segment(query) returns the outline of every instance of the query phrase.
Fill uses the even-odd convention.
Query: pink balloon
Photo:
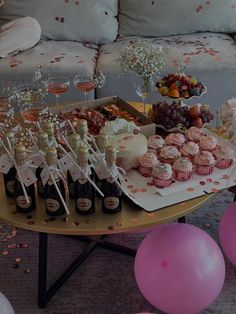
[[[227,209],[226,209],[221,220],[219,227],[219,234],[221,245],[223,249],[223,250],[231,262],[236,266],[236,202],[235,202],[231,204],[231,206]]]
[[[223,256],[217,244],[207,233],[196,227],[186,224],[178,224],[180,223],[160,226],[146,237],[141,244],[138,249],[135,260],[135,275],[138,286],[144,297],[154,306],[167,313],[182,314],[190,314],[198,312],[210,305],[218,296],[223,286],[225,277],[225,265]]]

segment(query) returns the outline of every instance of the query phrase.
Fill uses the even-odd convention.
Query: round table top
[[[37,208],[33,213],[25,214],[17,213],[14,200],[5,197],[5,192],[3,186],[3,180],[1,175],[0,180],[0,185],[3,187],[0,190],[0,219],[6,223],[20,228],[38,232],[73,235],[93,235],[110,234],[137,231],[155,226],[161,224],[171,222],[176,219],[184,216],[194,211],[211,198],[213,194],[201,196],[184,202],[156,210],[155,212],[147,212],[124,200],[121,213],[112,214],[106,214],[101,211],[101,200],[97,198],[96,209],[95,213],[87,216],[78,215],[75,211],[75,205],[73,200],[67,199],[71,214],[68,216],[57,218],[49,218],[46,214],[44,201],[38,197],[37,202]],[[142,103],[132,102],[128,102],[138,110],[142,111],[143,107]],[[151,105],[147,105],[147,109],[149,109]]]
[[[73,200],[67,200],[71,213],[69,216],[65,216],[53,219],[49,218],[46,214],[44,202],[41,198],[37,198],[37,208],[33,213],[27,214],[16,213],[15,200],[5,197],[2,176],[0,182],[2,188],[0,191],[0,219],[4,222],[13,226],[33,231],[58,234],[77,235],[96,235],[129,232],[135,231],[152,227],[159,224],[170,222],[180,217],[184,216],[200,207],[204,203],[211,198],[213,194],[203,196],[177,204],[152,212],[147,212],[124,200],[121,213],[112,214],[106,214],[101,211],[101,200],[97,199],[96,209],[95,213],[85,216],[78,215],[75,211],[75,204]]]

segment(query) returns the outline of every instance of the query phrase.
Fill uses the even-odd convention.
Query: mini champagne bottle
[[[54,123],[50,121],[47,121],[43,123],[43,131],[45,131],[48,135],[48,146],[50,147],[54,147],[56,146],[55,133],[55,128]]]
[[[102,208],[103,212],[108,213],[116,213],[122,210],[122,191],[119,186],[113,178],[108,173],[108,177],[102,181],[102,191],[104,195],[102,199]],[[116,148],[113,146],[107,146],[106,149],[105,155],[106,165],[109,170],[117,180],[119,182],[120,182],[118,178],[116,167],[116,154],[117,156]]]
[[[50,176],[49,179],[44,188],[44,194],[45,198],[46,210],[47,215],[52,216],[59,216],[65,214],[65,210],[62,202],[56,188],[53,183],[53,182]],[[55,147],[49,147],[46,151],[46,161],[49,167],[51,166],[55,168],[57,168],[57,151]],[[58,175],[56,170],[53,174],[54,177],[57,185],[61,193],[63,198],[65,199],[65,188],[62,180]]]
[[[36,169],[37,185],[37,190],[38,196],[43,198],[44,196],[44,186],[42,182],[41,176],[40,176],[42,171],[44,167],[44,163],[43,163]],[[48,147],[48,134],[45,132],[39,132],[38,137],[38,146],[39,150],[45,154]]]
[[[71,134],[69,137],[69,142],[71,147],[76,154],[77,154],[77,150],[80,145],[80,135],[78,134]],[[73,199],[75,198],[75,182],[74,182],[70,173],[70,171],[68,171],[67,174],[67,180],[69,192],[69,197]],[[73,159],[73,156],[72,157]]]
[[[95,210],[95,192],[94,188],[85,176],[81,173],[79,178],[75,183],[75,199],[76,211],[78,214],[85,215],[93,213]],[[89,170],[88,159],[89,151],[88,153],[88,148],[84,146],[80,146],[77,153],[78,153],[78,157],[79,165],[83,170],[84,172],[88,174]],[[92,180],[92,175],[90,177]]]
[[[5,194],[7,197],[14,198],[15,196],[14,189],[16,174],[16,170],[14,166],[12,166],[8,172],[7,174],[3,174],[4,184],[5,190]],[[10,131],[6,133],[6,138],[7,136],[9,140],[12,148],[14,151],[15,145],[15,136],[13,132],[11,131]],[[5,140],[5,144],[8,148],[8,145],[6,141]]]
[[[80,135],[81,141],[87,140],[88,130],[88,125],[86,120],[84,119],[80,119],[77,124],[76,127],[76,133]]]
[[[35,189],[34,184],[31,184],[31,185],[27,187],[25,185],[25,189],[29,199],[29,203],[28,204],[24,194],[20,180],[17,173],[16,177],[15,186],[14,190],[16,202],[16,208],[17,212],[24,213],[28,213],[33,211],[36,207],[35,193]],[[21,166],[25,164],[26,158],[26,153],[25,146],[20,143],[15,146],[15,159],[18,166]]]

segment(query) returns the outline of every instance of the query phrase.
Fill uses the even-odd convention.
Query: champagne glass
[[[59,99],[61,94],[67,92],[68,89],[70,84],[69,79],[65,77],[52,77],[47,80],[47,84],[48,92],[54,95],[55,95],[56,99],[57,106],[59,106]]]
[[[41,82],[26,82],[16,87],[16,94],[17,100],[20,105],[20,111],[25,122],[35,122],[37,119],[39,113],[42,108],[42,101],[45,96],[46,96],[47,92],[47,87]]]
[[[82,92],[84,95],[84,101],[87,101],[89,92],[90,92],[96,88],[101,88],[104,84],[105,80],[105,76],[100,72],[96,73],[98,74],[80,74],[76,75],[73,79],[73,81],[75,88]]]
[[[138,96],[142,98],[143,108],[143,113],[146,114],[146,105],[145,101],[147,97],[149,97],[152,91],[154,83],[153,78],[144,78],[141,76],[137,75],[135,79],[135,89]]]

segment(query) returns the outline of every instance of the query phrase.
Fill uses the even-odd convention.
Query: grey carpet
[[[18,229],[16,237],[10,239],[12,232],[12,226],[2,225],[0,231],[1,238],[0,281],[0,291],[6,295],[14,307],[16,314],[131,314],[143,312],[161,313],[146,301],[139,291],[134,278],[133,266],[134,258],[108,251],[101,248],[96,249],[53,298],[49,303],[46,309],[38,309],[37,304],[37,269],[38,237],[36,233]],[[187,222],[206,230],[212,237],[218,241],[218,224],[224,209],[228,207],[233,198],[232,194],[228,192],[221,192],[207,204],[187,217]],[[85,245],[71,238],[57,235],[50,235],[49,240],[49,281],[52,282],[68,263],[72,261]],[[236,268],[226,259],[227,274],[224,288],[216,301],[208,308],[200,314],[236,314]],[[136,249],[144,237],[144,233],[132,234],[109,236],[109,240],[132,247]],[[7,248],[11,244],[27,244],[28,248]],[[15,258],[22,258],[17,269]],[[8,251],[8,255],[3,255],[4,251]],[[27,268],[31,272],[26,272]]]

